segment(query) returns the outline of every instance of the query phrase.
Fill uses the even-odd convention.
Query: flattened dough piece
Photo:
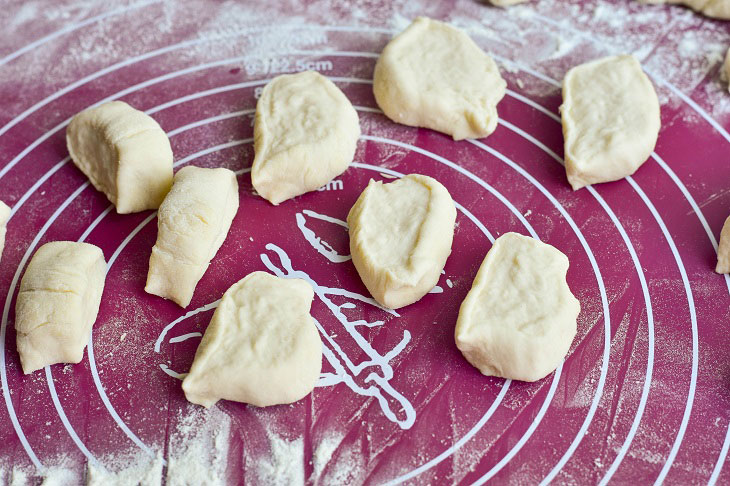
[[[725,221],[722,228],[720,238],[717,255],[717,264],[715,270],[719,274],[730,273],[730,216]]]
[[[358,115],[348,99],[331,81],[317,72],[307,71],[296,74],[279,76],[266,85],[257,103],[254,130],[254,141],[255,155],[251,174],[253,186],[260,195],[275,205],[293,197],[318,189],[346,170],[353,159],[360,130]]]
[[[386,184],[371,180],[350,211],[347,218],[350,235],[350,248],[353,262],[363,282],[376,301],[386,307],[396,309],[416,302],[435,286],[447,259],[451,252],[456,214],[455,205],[447,189],[433,178],[424,175],[410,174],[399,180]]]
[[[16,342],[24,374],[28,374],[45,366],[57,363],[79,363],[83,357],[84,348],[88,342],[92,326],[96,320],[105,283],[106,265],[102,251],[94,245],[78,242],[58,241],[44,244],[36,252],[29,263],[21,282],[16,304],[15,326],[17,334]]]
[[[655,147],[660,127],[660,111],[658,98],[651,82],[633,57],[628,54],[603,58],[577,66],[568,71],[563,83],[563,103],[560,107],[565,145],[565,163],[568,180],[575,191],[590,184],[614,181],[633,174],[647,159]]]
[[[123,214],[158,208],[172,185],[173,173],[173,156],[168,137],[153,118],[121,101],[114,101],[80,112],[71,120],[66,133],[67,146],[74,164],[87,176],[94,187],[105,194],[115,206],[118,213]]]
[[[679,4],[684,5],[698,12],[710,17],[721,19],[730,19],[730,0],[641,0],[642,3],[661,4],[665,3],[674,4]]]
[[[221,398],[261,406],[291,403],[299,400],[312,391],[319,377],[322,363],[322,343],[313,319],[309,313],[314,294],[312,287],[305,280],[280,278],[261,271],[250,274],[232,286],[225,292],[199,345],[190,371],[184,380],[182,386],[188,401],[209,408]]]
[[[206,271],[211,261],[223,244],[239,206],[238,184],[234,172],[224,168],[211,169],[188,166],[177,172],[172,188],[160,207],[158,215],[158,236],[150,257],[148,276],[145,291],[158,296],[172,300],[182,307],[189,305],[197,284]]]
[[[11,208],[7,205],[4,202],[0,201],[0,258],[4,249],[5,238],[7,229],[7,223],[9,219],[11,211]]]
[[[466,33],[445,23],[420,16],[405,30],[389,42],[378,59],[375,69],[373,90],[378,105],[391,120],[405,125],[428,128],[451,135],[455,140],[486,137],[495,130],[498,118],[496,106],[505,94],[506,85],[494,61],[473,42]]]
[[[581,305],[571,292],[566,282],[566,275],[569,264],[568,258],[556,248],[531,238],[514,233],[506,233],[497,239],[487,254],[467,295],[461,306],[455,332],[456,345],[468,361],[484,375],[527,381],[536,381],[548,375],[557,367],[568,351],[577,330],[576,321]]]

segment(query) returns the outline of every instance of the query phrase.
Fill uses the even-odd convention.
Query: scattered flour
[[[163,460],[159,453],[153,458],[143,451],[138,449],[129,453],[121,453],[99,458],[103,466],[97,467],[90,464],[87,467],[86,486],[106,486],[110,485],[121,486],[159,486],[162,480]]]
[[[317,445],[315,450],[313,459],[314,475],[314,480],[317,481],[324,469],[330,461],[334,453],[341,443],[344,437],[342,434],[331,434],[325,436]]]
[[[261,456],[257,465],[256,473],[260,484],[264,484],[272,486],[295,486],[304,485],[304,475],[303,458],[304,454],[302,437],[294,440],[288,440],[278,436],[274,432],[267,431],[270,447],[270,454]]]

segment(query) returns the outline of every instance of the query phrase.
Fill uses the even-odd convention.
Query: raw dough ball
[[[0,201],[0,258],[4,248],[5,239],[7,228],[7,223],[10,217],[11,208],[4,203],[5,202]]]
[[[305,280],[280,278],[261,271],[250,274],[232,286],[225,292],[199,345],[190,371],[184,380],[182,386],[188,401],[209,408],[221,398],[261,406],[291,403],[299,400],[312,391],[320,375],[322,362],[322,341],[309,311],[314,294],[312,287]]]
[[[661,4],[665,3],[676,4],[681,4],[691,8],[696,11],[710,17],[721,19],[730,19],[730,0],[641,0],[642,3]]]
[[[308,71],[296,74],[278,76],[265,87],[257,103],[254,130],[255,155],[251,174],[253,187],[263,197],[275,205],[301,194],[318,189],[346,170],[353,159],[360,130],[358,115],[346,96],[330,80],[316,72]]]
[[[536,381],[551,373],[566,355],[576,333],[576,321],[581,306],[566,284],[566,274],[569,264],[568,258],[554,247],[531,238],[514,233],[507,233],[497,239],[487,254],[478,272],[471,289],[461,306],[455,332],[456,345],[469,362],[485,375],[527,381]]]
[[[234,172],[224,168],[211,169],[187,166],[177,172],[172,188],[160,207],[158,215],[158,236],[150,257],[147,281],[145,292],[172,300],[182,307],[189,306],[197,284],[206,271],[211,261],[223,244],[239,206],[238,184]]]
[[[173,177],[173,156],[168,137],[156,121],[149,116],[121,101],[113,101],[79,113],[71,120],[66,133],[67,146],[73,162],[85,174],[96,189],[104,193],[115,206],[118,213],[123,214],[158,208],[171,186]]]
[[[496,106],[505,94],[506,83],[501,77],[495,62],[472,41],[466,33],[445,23],[423,17],[419,17],[403,32],[389,42],[379,58],[375,67],[373,88],[376,101],[385,114],[395,122],[411,126],[430,128],[453,136],[454,140],[486,137],[495,130],[498,118]]]
[[[730,273],[730,216],[725,221],[721,233],[717,256],[717,264],[715,270],[716,272],[721,274],[726,273]]]
[[[567,73],[563,83],[563,103],[560,108],[565,142],[565,164],[568,179],[574,191],[591,184],[617,180],[633,174],[647,159],[655,147],[660,126],[660,111],[658,99],[653,86],[637,61],[630,55],[622,55],[603,58],[574,67]]]
[[[505,7],[517,4],[526,2],[528,0],[489,0],[492,5],[501,7]]]
[[[456,214],[455,205],[447,189],[433,178],[416,174],[411,174],[388,184],[371,180],[350,211],[347,218],[350,235],[350,248],[353,262],[363,282],[376,301],[387,307],[396,309],[418,301],[435,286],[451,250]]]
[[[40,247],[30,261],[21,282],[16,304],[15,326],[17,334],[16,342],[24,374],[28,374],[45,366],[57,363],[79,363],[98,313],[106,276],[106,265],[102,251],[94,245],[79,242],[59,241],[47,243]]]

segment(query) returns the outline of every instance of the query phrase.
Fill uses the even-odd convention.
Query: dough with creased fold
[[[420,16],[406,29],[387,44],[376,63],[373,82],[373,90],[378,105],[391,120],[405,125],[428,128],[451,135],[454,140],[486,137],[496,129],[498,117],[496,106],[505,94],[506,84],[492,58],[478,47],[466,33],[448,24]]]
[[[254,141],[255,155],[251,173],[252,183],[257,193],[275,205],[293,197],[318,189],[346,170],[353,159],[360,132],[359,119],[357,113],[343,92],[328,79],[317,72],[307,71],[296,74],[278,76],[266,85],[257,103],[254,130]]]
[[[118,213],[123,214],[158,208],[172,185],[173,175],[173,155],[167,135],[153,118],[121,101],[113,101],[85,110],[73,117],[66,131],[67,146],[74,164],[87,176],[94,187],[105,194],[115,206]]]
[[[350,235],[350,247],[352,260],[363,282],[375,300],[385,307],[396,309],[418,301],[435,286],[447,259],[451,252],[456,214],[455,205],[447,189],[432,177],[416,174],[411,174],[388,184],[371,180],[349,212],[347,219]]]
[[[487,254],[467,295],[461,306],[455,331],[455,343],[466,359],[484,375],[527,381],[536,381],[546,376],[556,368],[569,350],[577,329],[576,320],[580,310],[580,304],[570,291],[566,279],[569,262],[567,257],[556,248],[532,238],[515,233],[506,233],[497,239]]]
[[[183,381],[182,386],[187,399],[191,402],[209,408],[222,398],[261,407],[298,401],[312,391],[320,375],[322,362],[322,342],[309,310],[315,293],[310,284],[300,279],[285,279],[257,270],[232,286],[225,292],[199,345],[190,371]]]
[[[226,238],[239,206],[238,184],[235,174],[227,168],[212,169],[189,166],[177,171],[172,188],[160,207],[158,215],[158,236],[150,257],[147,281],[145,292],[172,300],[182,307],[189,305],[197,285]]]
[[[101,249],[88,243],[65,241],[57,241],[44,244],[34,254],[22,278],[16,304],[15,326],[17,335],[16,342],[23,370],[26,375],[54,363],[77,363],[81,361],[93,325],[97,317],[104,287],[106,272],[106,263]]]
[[[631,55],[621,55],[601,58],[575,67],[569,70],[563,82],[563,103],[560,108],[564,139],[565,165],[568,180],[574,190],[593,184],[618,180],[634,173],[647,159],[655,147],[661,123],[659,102],[653,86],[637,61]]]

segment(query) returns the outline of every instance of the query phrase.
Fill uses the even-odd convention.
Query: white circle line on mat
[[[84,27],[108,18],[123,14],[132,10],[162,2],[164,0],[148,0],[122,7],[90,17],[77,23],[69,25],[30,43],[1,58],[0,59],[0,67],[28,52],[62,36]]]
[[[654,320],[650,293],[644,272],[635,249],[625,229],[614,212],[600,194],[590,185],[586,188],[602,207],[618,230],[621,237],[627,247],[639,279],[647,312],[648,349],[647,366],[639,404],[630,429],[618,453],[600,484],[605,484],[613,475],[625,456],[637,432],[647,404],[653,374],[655,347]],[[499,123],[526,139],[536,146],[560,164],[564,165],[563,159],[537,139],[513,124],[504,120],[499,120]]]

